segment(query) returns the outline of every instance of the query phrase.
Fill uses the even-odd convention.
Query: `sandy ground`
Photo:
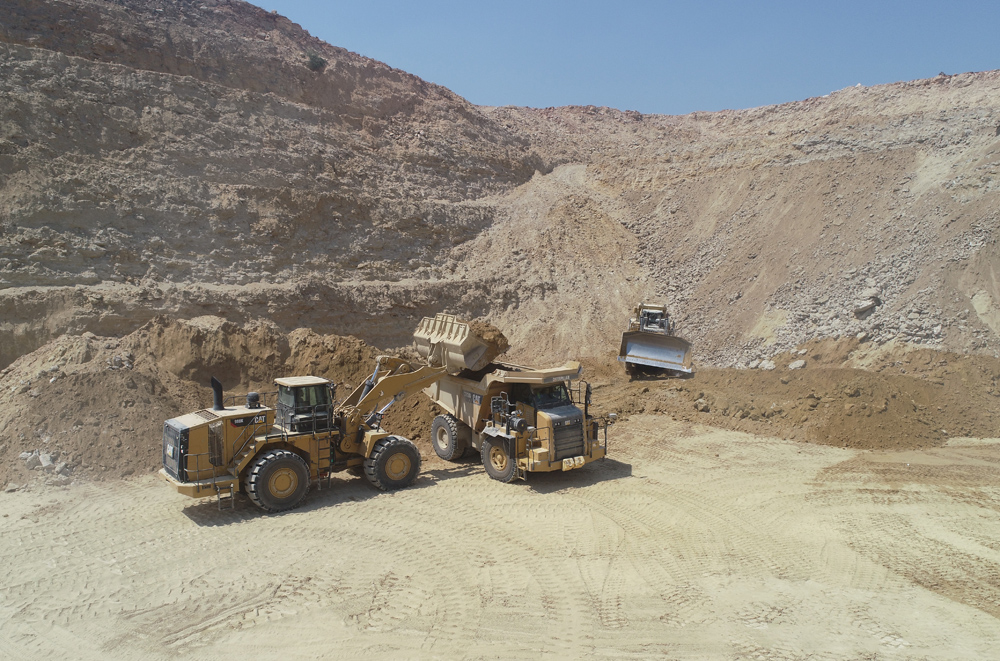
[[[0,657],[13,659],[336,658],[536,658],[993,659],[1000,644],[1000,491],[997,486],[1000,439],[953,440],[941,449],[879,454],[784,441],[639,415],[612,429],[612,458],[570,474],[533,475],[527,484],[503,485],[488,479],[474,461],[453,465],[426,456],[422,475],[411,489],[379,494],[358,477],[335,480],[332,489],[311,492],[305,507],[280,515],[263,515],[242,497],[233,512],[219,512],[214,502],[187,500],[150,475],[133,480],[0,494]]]

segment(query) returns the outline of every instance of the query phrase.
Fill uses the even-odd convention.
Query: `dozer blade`
[[[465,369],[476,371],[486,367],[499,353],[496,347],[473,333],[468,323],[459,320],[453,315],[439,313],[433,318],[425,317],[420,323],[414,333],[414,345],[419,355],[433,367],[445,367],[450,373],[456,373]]]
[[[691,350],[691,344],[684,339],[674,336],[637,331],[628,331],[623,333],[618,361],[625,363],[664,369],[685,373],[692,373]]]

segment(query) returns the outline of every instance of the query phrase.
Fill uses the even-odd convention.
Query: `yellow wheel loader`
[[[561,367],[540,370],[504,363],[486,363],[479,367],[447,374],[429,384],[423,391],[447,413],[433,419],[431,441],[437,455],[446,460],[458,460],[469,450],[479,452],[486,474],[502,483],[525,477],[527,473],[571,470],[605,457],[607,452],[607,427],[615,418],[599,419],[590,415],[591,387],[580,380],[582,368],[579,362],[569,362]],[[455,319],[448,314],[423,319],[414,336],[415,349],[432,365],[441,364],[443,347],[452,347],[467,353],[469,340],[454,329]]]
[[[693,374],[690,342],[674,335],[674,325],[667,312],[666,306],[647,303],[642,303],[635,308],[627,330],[622,335],[618,360],[624,364],[627,372],[633,376],[639,373],[664,374],[681,376]]]
[[[381,419],[392,404],[423,389],[452,371],[481,368],[491,358],[464,323],[453,319],[450,336],[437,337],[428,348],[440,357],[436,366],[415,366],[397,357],[379,356],[372,375],[338,405],[333,382],[317,376],[298,376],[275,379],[277,391],[262,395],[251,391],[238,405],[233,398],[225,402],[221,384],[213,377],[214,406],[165,421],[161,475],[181,494],[193,497],[216,496],[220,509],[225,501],[234,506],[234,494],[241,491],[263,510],[278,512],[301,504],[314,480],[328,480],[331,474],[349,469],[360,470],[374,486],[384,491],[409,486],[418,474],[421,461],[419,451],[411,441],[381,429]],[[462,342],[453,342],[456,333],[462,336]]]

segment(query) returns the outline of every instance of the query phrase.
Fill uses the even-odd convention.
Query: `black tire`
[[[364,465],[366,477],[374,486],[383,491],[396,489],[408,486],[414,481],[419,471],[421,459],[418,449],[410,440],[400,437],[390,436],[376,442],[371,454],[365,461]]]
[[[432,424],[431,435],[432,445],[437,455],[444,460],[452,461],[460,459],[466,451],[466,444],[464,439],[459,438],[459,421],[450,414],[436,416]]]
[[[309,469],[304,459],[291,451],[280,449],[265,451],[251,463],[245,482],[246,492],[254,504],[269,512],[278,512],[294,508],[302,502],[308,492],[310,485]]]
[[[506,442],[502,439],[488,436],[484,436],[481,448],[481,458],[487,474],[492,478],[504,483],[510,483],[516,477],[517,471],[516,460],[509,455]]]

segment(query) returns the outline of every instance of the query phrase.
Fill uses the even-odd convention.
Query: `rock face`
[[[772,107],[668,117],[590,107],[544,109],[475,107],[442,87],[320,41],[286,19],[237,0],[182,1],[0,0],[0,303],[0,368],[64,333],[124,336],[160,314],[187,319],[211,313],[241,324],[264,318],[286,332],[304,326],[385,346],[403,346],[420,318],[442,310],[490,320],[510,338],[513,359],[528,362],[608,354],[638,299],[667,301],[681,335],[693,342],[699,364],[765,366],[770,359],[811,339],[851,337],[881,345],[893,341],[992,355],[1000,349],[1000,293],[994,273],[998,261],[1000,72],[967,74],[868,88],[848,88],[826,96]]]

